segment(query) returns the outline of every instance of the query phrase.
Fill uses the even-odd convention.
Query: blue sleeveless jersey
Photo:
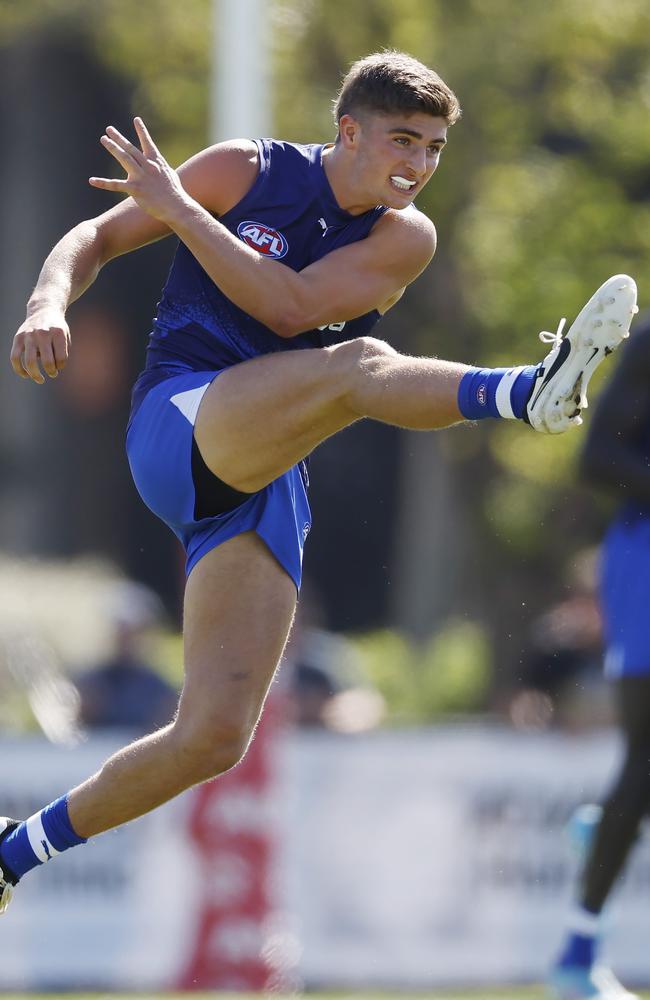
[[[355,319],[283,339],[237,306],[217,287],[184,244],[180,242],[164,288],[147,349],[147,363],[133,390],[132,417],[149,389],[170,375],[191,371],[215,371],[256,356],[281,351],[325,346],[367,334],[380,317],[376,309]],[[234,208],[219,218],[220,223],[261,254],[299,271],[333,250],[365,238],[386,209],[383,205],[360,215],[353,215],[339,207],[322,166],[323,144],[302,145],[265,139],[257,141],[260,172],[248,193]]]

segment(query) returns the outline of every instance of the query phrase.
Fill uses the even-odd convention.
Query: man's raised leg
[[[330,435],[364,417],[415,430],[435,430],[465,419],[473,420],[488,416],[524,419],[539,431],[556,434],[581,421],[580,411],[587,406],[586,387],[597,366],[628,334],[631,319],[636,310],[636,283],[626,275],[616,275],[604,283],[592,296],[563,337],[563,320],[556,334],[542,333],[540,338],[553,346],[541,364],[505,369],[474,368],[437,359],[405,356],[378,339],[364,337],[322,349],[281,352],[248,360],[221,373],[206,390],[194,424],[195,439],[206,464],[215,475],[241,492],[255,492],[289,469]]]

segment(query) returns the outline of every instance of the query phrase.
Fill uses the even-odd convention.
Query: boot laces
[[[552,333],[548,331],[541,331],[539,334],[539,338],[542,343],[553,344],[553,348],[558,348],[563,338],[563,332],[566,321],[566,316],[560,320],[556,333]]]

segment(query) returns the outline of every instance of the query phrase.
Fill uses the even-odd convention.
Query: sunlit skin
[[[409,205],[428,182],[437,168],[442,150],[446,144],[448,127],[445,119],[420,112],[391,114],[363,112],[356,117],[345,115],[341,118],[338,143],[325,147],[323,158],[325,170],[335,195],[341,207],[354,214],[359,214],[379,205],[401,210]],[[400,190],[393,179],[397,177],[416,182],[408,191]]]
[[[134,120],[137,146],[111,126],[100,140],[127,175],[119,178],[90,178],[94,187],[131,196],[100,216],[76,225],[49,254],[28,305],[27,318],[15,336],[11,360],[16,374],[40,383],[64,367],[70,338],[64,311],[90,286],[105,262],[174,231],[225,295],[284,339],[326,324],[388,309],[428,265],[435,250],[435,225],[419,211],[386,211],[366,237],[340,247],[296,272],[279,261],[263,259],[219,222],[219,216],[237,204],[256,181],[258,167],[255,144],[244,140],[220,144],[198,154],[175,172],[164,158],[140,118]],[[72,828],[82,837],[93,836],[139,816],[179,793],[234,766],[246,749],[289,632],[296,601],[295,584],[256,533],[247,531],[207,552],[194,567],[187,582],[184,613],[185,682],[177,714],[170,725],[114,754],[98,772],[68,794],[68,812]],[[467,368],[451,362],[403,355],[376,338],[365,336],[318,348],[273,352],[227,367],[206,388],[194,424],[194,439],[207,467],[225,483],[248,494],[261,490],[338,431],[365,417],[412,429],[431,430],[460,421],[458,386]],[[325,152],[325,170],[339,205],[356,214],[381,205],[397,210],[407,208],[435,171],[448,129],[444,120],[423,114],[374,114],[342,117],[339,140]]]
[[[336,321],[352,318],[374,308],[383,313],[398,301],[407,285],[426,267],[435,249],[435,228],[423,214],[389,212],[376,223],[369,237],[323,258],[298,275],[278,263],[266,261],[264,269],[255,268],[255,254],[214,221],[244,197],[258,174],[257,149],[253,142],[243,140],[219,144],[197,154],[176,171],[171,168],[153,142],[143,122],[137,117],[134,122],[139,147],[110,125],[100,141],[127,173],[127,178],[90,178],[92,186],[133,196],[91,222],[80,225],[54,249],[28,305],[28,317],[14,340],[11,360],[16,374],[42,384],[45,376],[54,377],[66,366],[70,338],[63,311],[93,281],[98,269],[111,258],[176,231],[223,292],[281,336],[289,336]],[[324,148],[324,168],[340,207],[358,215],[380,204],[398,210],[408,207],[434,173],[447,138],[446,120],[420,112],[395,114],[365,112],[341,117],[339,141]]]

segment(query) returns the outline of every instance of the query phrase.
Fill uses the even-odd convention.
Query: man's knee
[[[356,399],[362,386],[366,379],[386,370],[400,355],[395,349],[385,342],[376,338],[366,336],[345,342],[328,349],[337,363],[336,370],[336,381],[352,408],[356,411]]]
[[[174,728],[174,739],[176,746],[176,760],[188,787],[213,778],[229,770],[238,764],[245,754],[252,734],[252,727],[224,722],[217,719],[204,718],[200,720],[176,721]]]
[[[384,361],[390,358],[394,358],[399,356],[397,351],[387,343],[377,338],[364,336],[340,344],[330,350],[340,353],[347,364],[355,364],[361,367]]]

